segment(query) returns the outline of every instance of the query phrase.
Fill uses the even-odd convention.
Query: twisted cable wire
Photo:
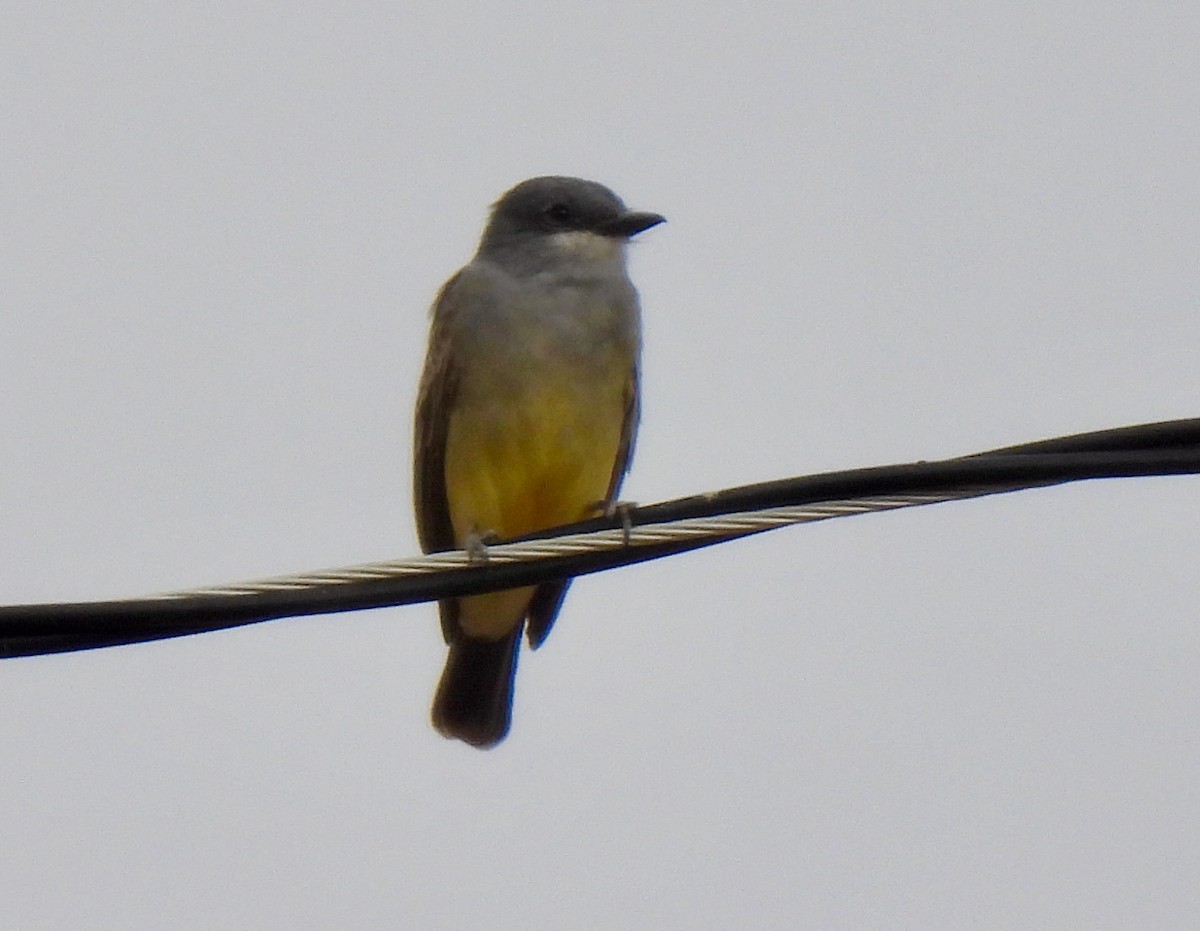
[[[1200,418],[1138,425],[1037,441],[950,459],[856,469],[765,482],[653,504],[568,526],[488,548],[484,553],[451,552],[188,590],[144,598],[104,601],[0,605],[0,659],[92,649],[214,631],[276,619],[393,606],[537,584],[664,557],[783,526],[1095,479],[1200,474]]]
[[[625,529],[612,529],[573,534],[548,539],[489,545],[482,557],[458,550],[393,561],[382,561],[243,582],[164,593],[150,597],[165,600],[211,596],[234,597],[255,595],[269,592],[292,591],[373,580],[393,579],[463,568],[480,563],[501,564],[527,563],[555,557],[690,541],[726,539],[746,536],[786,526],[821,521],[840,517],[919,506],[998,493],[999,489],[963,489],[952,492],[862,497],[793,506],[776,507],[642,525]]]

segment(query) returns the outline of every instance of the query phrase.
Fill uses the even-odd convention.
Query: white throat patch
[[[549,237],[555,248],[564,254],[583,261],[608,263],[621,261],[623,255],[624,241],[617,237],[607,237],[593,232],[576,230],[554,233]]]

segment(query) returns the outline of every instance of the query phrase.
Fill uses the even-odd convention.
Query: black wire
[[[554,578],[587,574],[709,546],[743,534],[699,540],[685,540],[627,549],[550,557],[527,563],[487,563],[403,578],[349,582],[306,589],[233,596],[205,595],[169,600],[141,600],[0,606],[0,659],[120,645],[210,631],[281,618],[400,605],[541,582]],[[629,516],[632,526],[769,508],[872,496],[972,490],[1009,491],[1089,479],[1200,473],[1200,422],[1199,418],[1142,425],[1044,440],[948,460],[850,470],[756,484],[635,508]],[[518,539],[542,539],[622,526],[621,517],[593,519]]]

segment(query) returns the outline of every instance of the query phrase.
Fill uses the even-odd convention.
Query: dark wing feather
[[[626,386],[625,411],[621,439],[605,501],[606,505],[615,502],[622,481],[630,466],[634,449],[637,429],[640,417],[640,396],[638,367],[635,363]]]
[[[415,420],[414,451],[414,500],[419,541],[425,553],[455,549],[456,545],[445,488],[445,452],[449,413],[453,406],[458,378],[456,363],[445,329],[453,311],[453,291],[462,276],[460,271],[443,286],[434,304],[428,350],[418,396]],[[443,632],[448,643],[457,636],[457,600],[445,599],[439,602]]]

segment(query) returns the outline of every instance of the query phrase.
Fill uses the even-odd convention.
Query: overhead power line
[[[407,604],[585,574],[676,554],[783,526],[1093,479],[1200,473],[1200,417],[1059,437],[947,460],[858,469],[760,483],[631,509],[626,513],[585,521],[489,547],[484,562],[460,551],[190,590],[130,600],[0,606],[0,658],[89,649],[180,636],[281,618]]]

